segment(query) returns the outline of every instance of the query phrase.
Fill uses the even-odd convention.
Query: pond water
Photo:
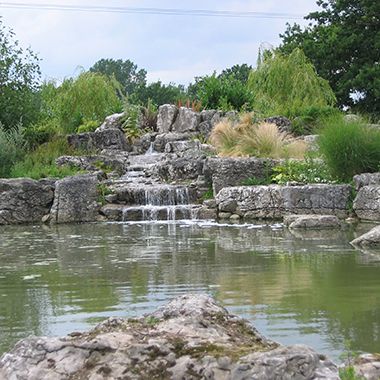
[[[96,223],[61,225],[0,226],[0,353],[7,351],[20,339],[30,335],[63,336],[74,331],[84,331],[110,316],[126,318],[153,311],[160,305],[185,292],[208,293],[231,312],[251,320],[262,334],[283,344],[304,343],[339,362],[338,357],[344,350],[346,340],[351,340],[351,347],[356,352],[380,352],[380,251],[363,252],[350,246],[349,241],[372,228],[372,224],[360,224],[339,229],[290,231],[277,222],[235,223],[219,223],[212,221],[179,221],[175,222],[125,223]]]

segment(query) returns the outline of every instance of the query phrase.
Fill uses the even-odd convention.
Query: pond
[[[354,352],[379,352],[380,326],[380,252],[363,252],[352,247],[348,241],[372,228],[371,224],[346,225],[342,229],[290,231],[278,222],[226,223],[211,221],[177,221],[173,222],[119,223],[90,223],[84,224],[0,226],[0,353],[10,350],[18,340],[29,335],[63,336],[74,331],[83,332],[111,315],[126,318],[153,311],[160,305],[185,292],[208,293],[231,312],[251,320],[262,334],[283,344],[304,343],[337,361],[345,346],[345,341],[350,340]]]

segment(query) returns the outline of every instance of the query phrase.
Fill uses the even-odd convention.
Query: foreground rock
[[[363,220],[380,221],[380,185],[371,185],[361,187],[354,201],[353,205],[353,209],[358,217]]]
[[[18,379],[38,380],[131,379],[224,379],[232,380],[249,379],[324,379],[339,380],[338,368],[329,358],[318,354],[312,349],[304,345],[281,346],[261,335],[249,321],[230,314],[207,295],[192,295],[188,294],[177,298],[168,304],[158,308],[156,312],[125,321],[118,318],[111,318],[85,333],[76,333],[66,338],[39,338],[32,336],[19,342],[10,353],[4,354],[0,361],[0,378],[5,380]]]

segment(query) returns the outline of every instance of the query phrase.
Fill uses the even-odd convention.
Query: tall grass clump
[[[26,147],[26,141],[24,137],[23,128],[21,122],[14,127],[6,130],[0,122],[0,178],[7,178],[11,177],[11,173],[12,169],[16,162],[22,159],[25,153]]]
[[[240,122],[234,122],[228,119],[224,119],[214,127],[211,136],[211,141],[220,156],[243,157],[255,156],[261,158],[283,158],[287,157],[298,158],[302,158],[306,150],[306,146],[304,142],[297,141],[289,143],[287,140],[291,137],[288,133],[279,131],[276,125],[264,122],[256,123],[253,116],[249,114],[243,114],[240,119]]]
[[[368,124],[365,119],[357,118],[350,120],[346,119],[341,115],[337,115],[324,120],[320,136],[318,141],[320,152],[323,156],[333,176],[338,180],[344,182],[349,182],[354,175],[366,172],[377,172],[379,168],[380,158],[380,130]]]
[[[63,168],[56,166],[55,159],[63,155],[77,155],[81,152],[76,152],[73,147],[68,145],[67,139],[63,138],[56,138],[51,141],[37,147],[34,151],[27,154],[24,159],[15,164],[10,174],[12,178],[28,177],[37,180],[43,178],[54,177],[63,178],[67,176],[79,173],[79,168],[67,166]]]

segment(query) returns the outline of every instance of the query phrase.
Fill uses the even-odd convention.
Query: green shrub
[[[342,182],[350,182],[354,175],[366,172],[374,172],[378,171],[380,160],[380,130],[369,125],[365,120],[357,118],[350,120],[345,119],[342,115],[337,115],[329,118],[324,121],[320,136],[318,140],[319,150],[323,156],[333,177]]]
[[[20,122],[16,127],[6,130],[0,122],[0,178],[7,178],[11,176],[11,171],[13,166],[20,160],[21,160],[25,152],[26,147],[26,143],[23,132],[23,128]]]
[[[86,117],[83,121],[83,124],[78,127],[77,133],[92,132],[94,132],[101,124],[102,123],[97,120],[91,119],[86,119]]]
[[[288,182],[294,181],[307,184],[330,184],[337,183],[332,178],[326,163],[320,158],[315,159],[309,156],[308,156],[303,160],[285,160],[284,164],[271,168],[276,173],[271,176],[271,181],[279,184],[284,185]]]
[[[123,106],[124,114],[122,128],[125,133],[125,136],[133,143],[135,139],[140,137],[142,133],[141,122],[142,115],[140,106],[136,105],[130,103],[126,97]]]
[[[228,76],[217,77],[215,71],[212,76],[204,76],[197,84],[198,88],[197,95],[201,101],[204,108],[211,109],[220,109],[224,111],[235,110],[239,110],[246,107],[250,108],[254,99],[252,91],[242,82],[234,78],[236,77],[232,74]]]
[[[57,167],[55,163],[55,159],[63,155],[78,155],[81,153],[75,151],[73,147],[69,147],[66,138],[57,138],[40,146],[33,152],[28,153],[23,160],[15,164],[11,173],[11,178],[26,177],[38,180],[42,178],[53,177],[63,178],[69,175],[77,174],[80,172],[77,168],[68,166],[61,168]]]

